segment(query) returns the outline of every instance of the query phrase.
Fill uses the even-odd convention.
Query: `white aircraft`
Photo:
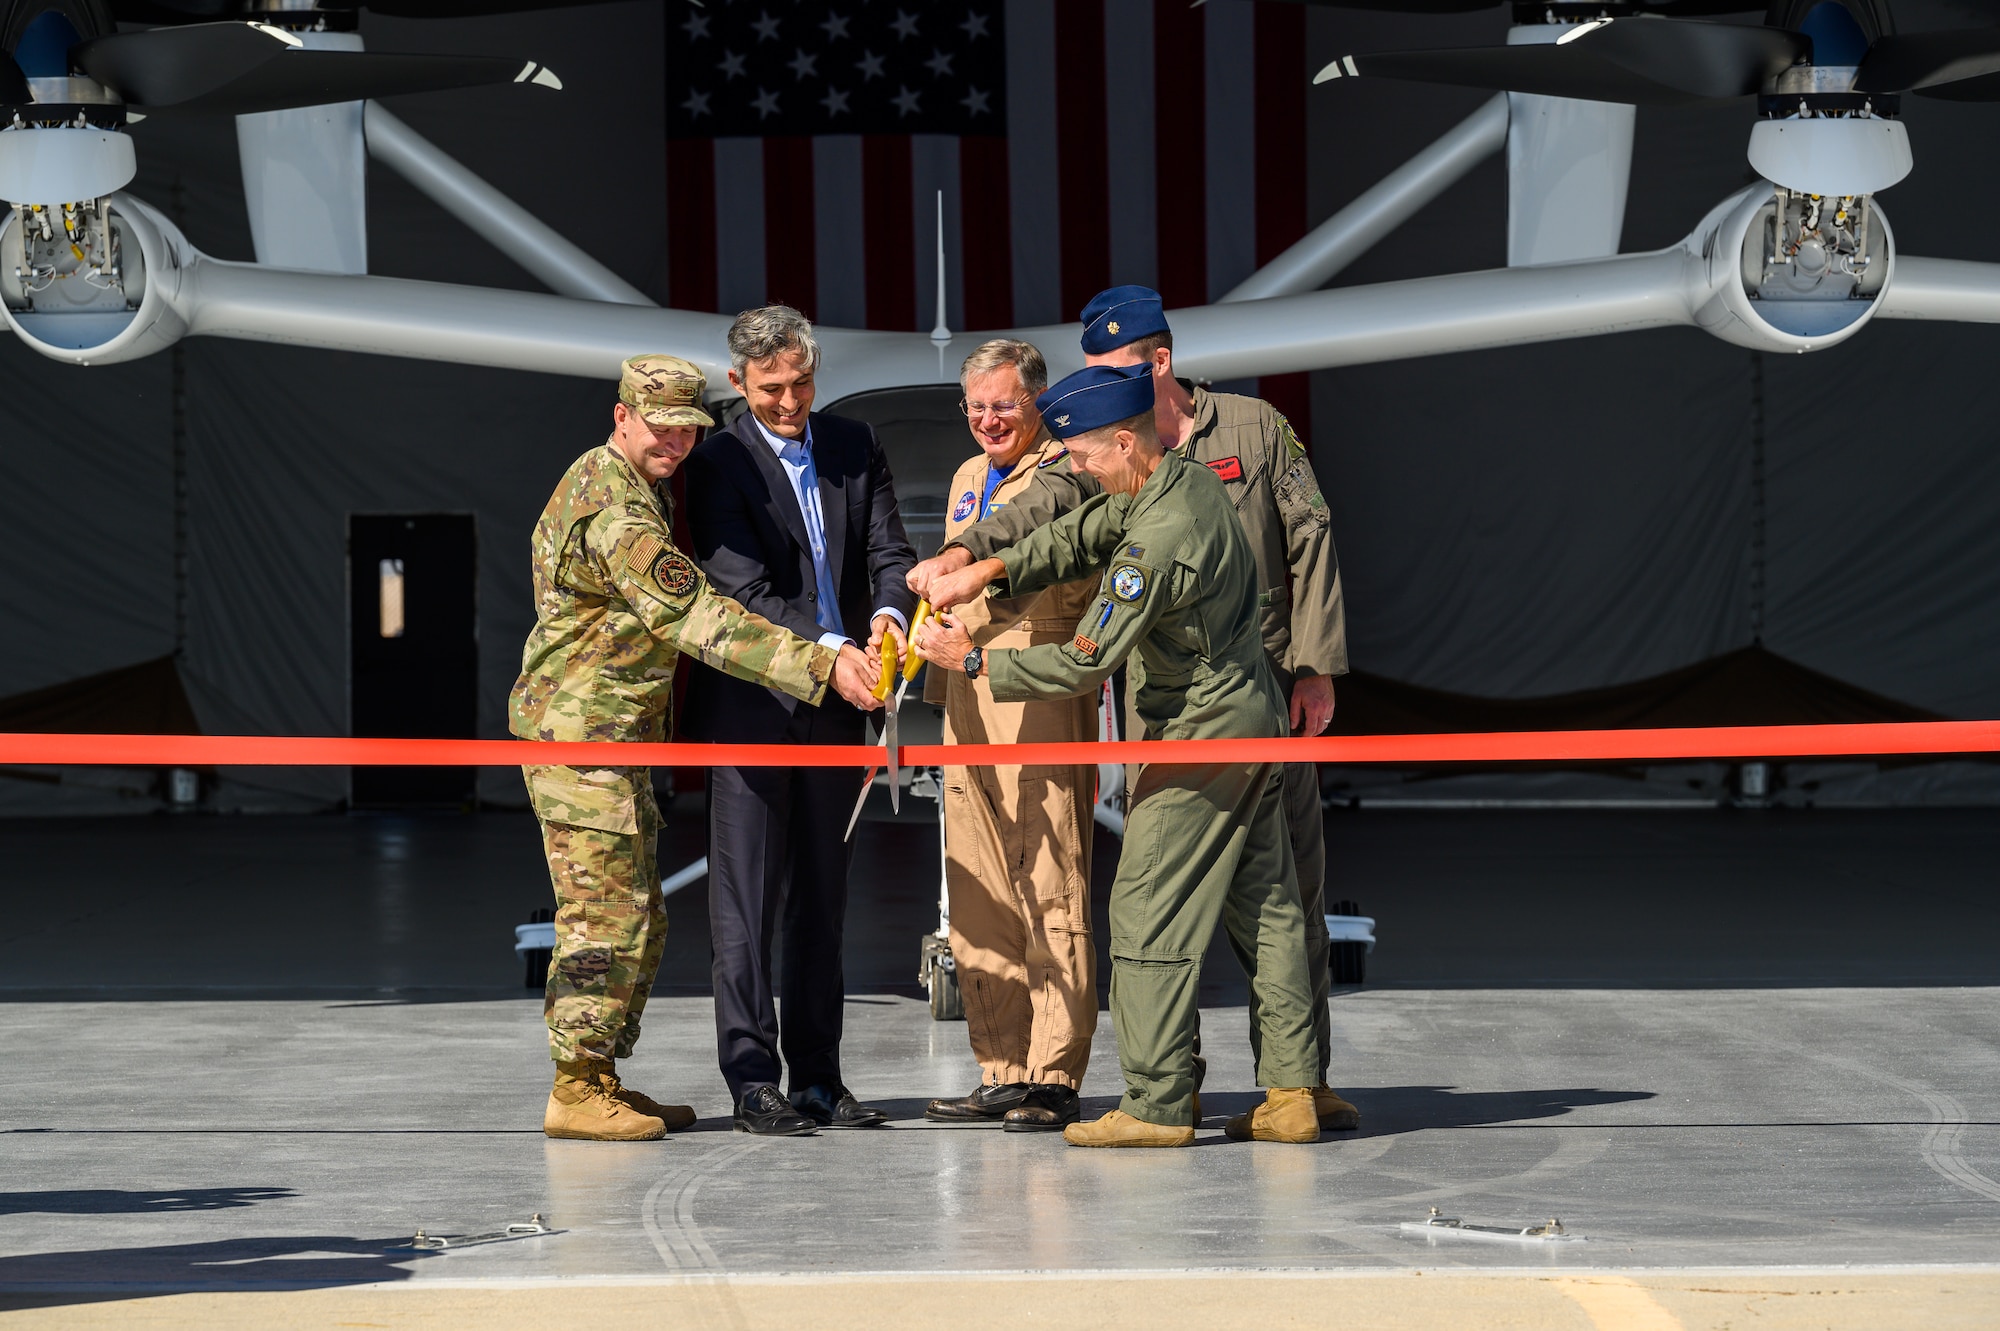
[[[1845,341],[1876,317],[2000,323],[2000,264],[1901,255],[1878,195],[1912,169],[1909,138],[1897,114],[1902,93],[2000,100],[2000,31],[1895,34],[1889,0],[1774,0],[1761,25],[1681,17],[1744,8],[1727,0],[1656,0],[1652,3],[1520,3],[1505,47],[1341,56],[1319,75],[1329,97],[1349,78],[1399,78],[1494,89],[1499,95],[1213,305],[1173,311],[1179,367],[1208,380],[1301,371],[1681,324],[1756,350],[1809,352]],[[559,90],[556,76],[533,62],[366,52],[354,27],[356,0],[14,0],[0,33],[0,196],[14,203],[0,224],[0,307],[21,342],[53,359],[90,366],[144,357],[185,336],[216,336],[607,378],[635,351],[671,351],[705,366],[723,394],[725,315],[661,308],[368,99],[396,93],[501,82]],[[1755,98],[1747,153],[1760,181],[1720,201],[1679,245],[1646,253],[1616,254],[1630,165],[1634,108]],[[187,110],[233,111],[258,263],[225,262],[200,253],[158,209],[122,190],[137,170],[128,123]],[[369,156],[397,171],[548,285],[551,295],[366,276],[363,179]],[[1505,149],[1509,176],[1508,268],[1321,291],[1329,278],[1486,157]],[[1073,326],[953,333],[940,311],[929,335],[823,327],[822,401],[875,389],[951,383],[963,353],[988,337],[1012,333],[1051,349],[1057,374],[1077,357]],[[358,0],[377,11],[430,14],[549,7],[548,0]],[[1440,11],[1486,7],[1482,0],[1378,0],[1377,6]],[[150,31],[116,31],[114,17],[167,23]],[[258,21],[184,22],[222,12],[252,13]]]

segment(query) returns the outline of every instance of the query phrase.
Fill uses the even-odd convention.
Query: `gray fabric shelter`
[[[1876,323],[1844,347],[1803,358],[1763,358],[1686,331],[1665,331],[1317,374],[1311,444],[1335,515],[1357,669],[1436,689],[1517,698],[1630,682],[1751,643],[1873,692],[1952,717],[2000,716],[2000,376],[2000,328]],[[346,731],[344,531],[348,512],[472,511],[480,520],[481,733],[498,737],[529,616],[528,528],[567,461],[604,437],[610,384],[199,339],[139,364],[64,368],[0,339],[0,623],[0,698],[182,650],[182,674],[203,729],[216,733],[340,734]],[[653,56],[664,39],[657,7],[632,3],[455,23],[368,22],[378,48],[527,52],[564,72],[570,91],[524,110],[508,89],[403,100],[396,113],[514,197],[548,204],[550,220],[637,286],[662,295],[664,168]],[[1882,199],[1905,253],[2000,258],[1984,219],[2000,204],[1992,161],[2000,108],[1908,99],[1917,171]],[[1641,114],[1625,249],[1669,244],[1744,179],[1748,109]],[[1321,218],[1478,105],[1478,94],[1362,84],[1314,92],[1312,215]],[[175,214],[194,243],[221,257],[250,258],[230,123],[157,118],[139,129],[139,194]],[[531,289],[527,277],[386,171],[369,179],[372,272]],[[1504,262],[1504,184],[1490,163],[1336,279],[1356,284]],[[1500,14],[1429,20],[1313,11],[1312,40],[1325,51],[1452,43],[1497,32]],[[0,812],[153,807],[139,774],[70,774],[61,782],[0,780]],[[303,807],[339,800],[345,773],[288,769],[229,774],[222,807]],[[1979,766],[1922,778],[1854,769],[1852,797],[1972,798],[1997,787]],[[484,774],[487,797],[515,802],[519,778],[507,769]],[[1932,5],[1928,27],[1971,22],[1961,6]]]

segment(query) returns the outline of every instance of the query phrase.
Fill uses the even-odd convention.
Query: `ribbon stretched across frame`
[[[1931,756],[2000,753],[2000,721],[1936,722],[1232,739],[903,746],[904,766],[965,765],[1300,762],[1399,765]],[[637,743],[184,735],[0,734],[0,765],[217,766],[508,766],[530,764],[703,767],[721,766],[866,767],[880,756],[875,745]]]

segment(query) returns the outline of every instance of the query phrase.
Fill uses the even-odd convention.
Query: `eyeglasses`
[[[1003,421],[1011,420],[1025,410],[1028,404],[1020,401],[1008,401],[988,403],[972,401],[962,398],[958,406],[969,419],[976,419],[989,412]]]

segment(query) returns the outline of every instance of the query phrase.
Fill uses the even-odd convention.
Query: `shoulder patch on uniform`
[[[1120,600],[1128,602],[1136,601],[1144,595],[1147,588],[1146,572],[1135,564],[1121,564],[1114,569],[1110,584],[1113,594]]]
[[[1081,653],[1094,656],[1099,650],[1099,644],[1079,631],[1074,638],[1073,645],[1076,650]]]
[[[652,574],[656,583],[671,596],[686,596],[695,590],[699,580],[699,574],[695,567],[685,556],[674,550],[667,550],[659,556],[652,566]]]
[[[1144,554],[1144,545],[1136,544],[1126,546],[1125,554],[1129,557],[1135,559],[1143,558]]]
[[[1042,460],[1038,465],[1038,469],[1046,468],[1068,457],[1069,450],[1065,447],[1054,454]]]
[[[953,521],[962,521],[971,515],[977,502],[976,496],[973,491],[969,490],[963,493],[952,510],[951,517]]]
[[[1276,413],[1280,429],[1280,436],[1287,456],[1293,458],[1302,457],[1305,453],[1305,448],[1288,420],[1280,413]]]
[[[1209,461],[1206,465],[1223,481],[1242,481],[1243,473],[1240,457],[1236,455]]]
[[[633,569],[651,569],[667,547],[666,543],[653,534],[649,532],[641,534],[633,543],[628,558],[628,566]]]

